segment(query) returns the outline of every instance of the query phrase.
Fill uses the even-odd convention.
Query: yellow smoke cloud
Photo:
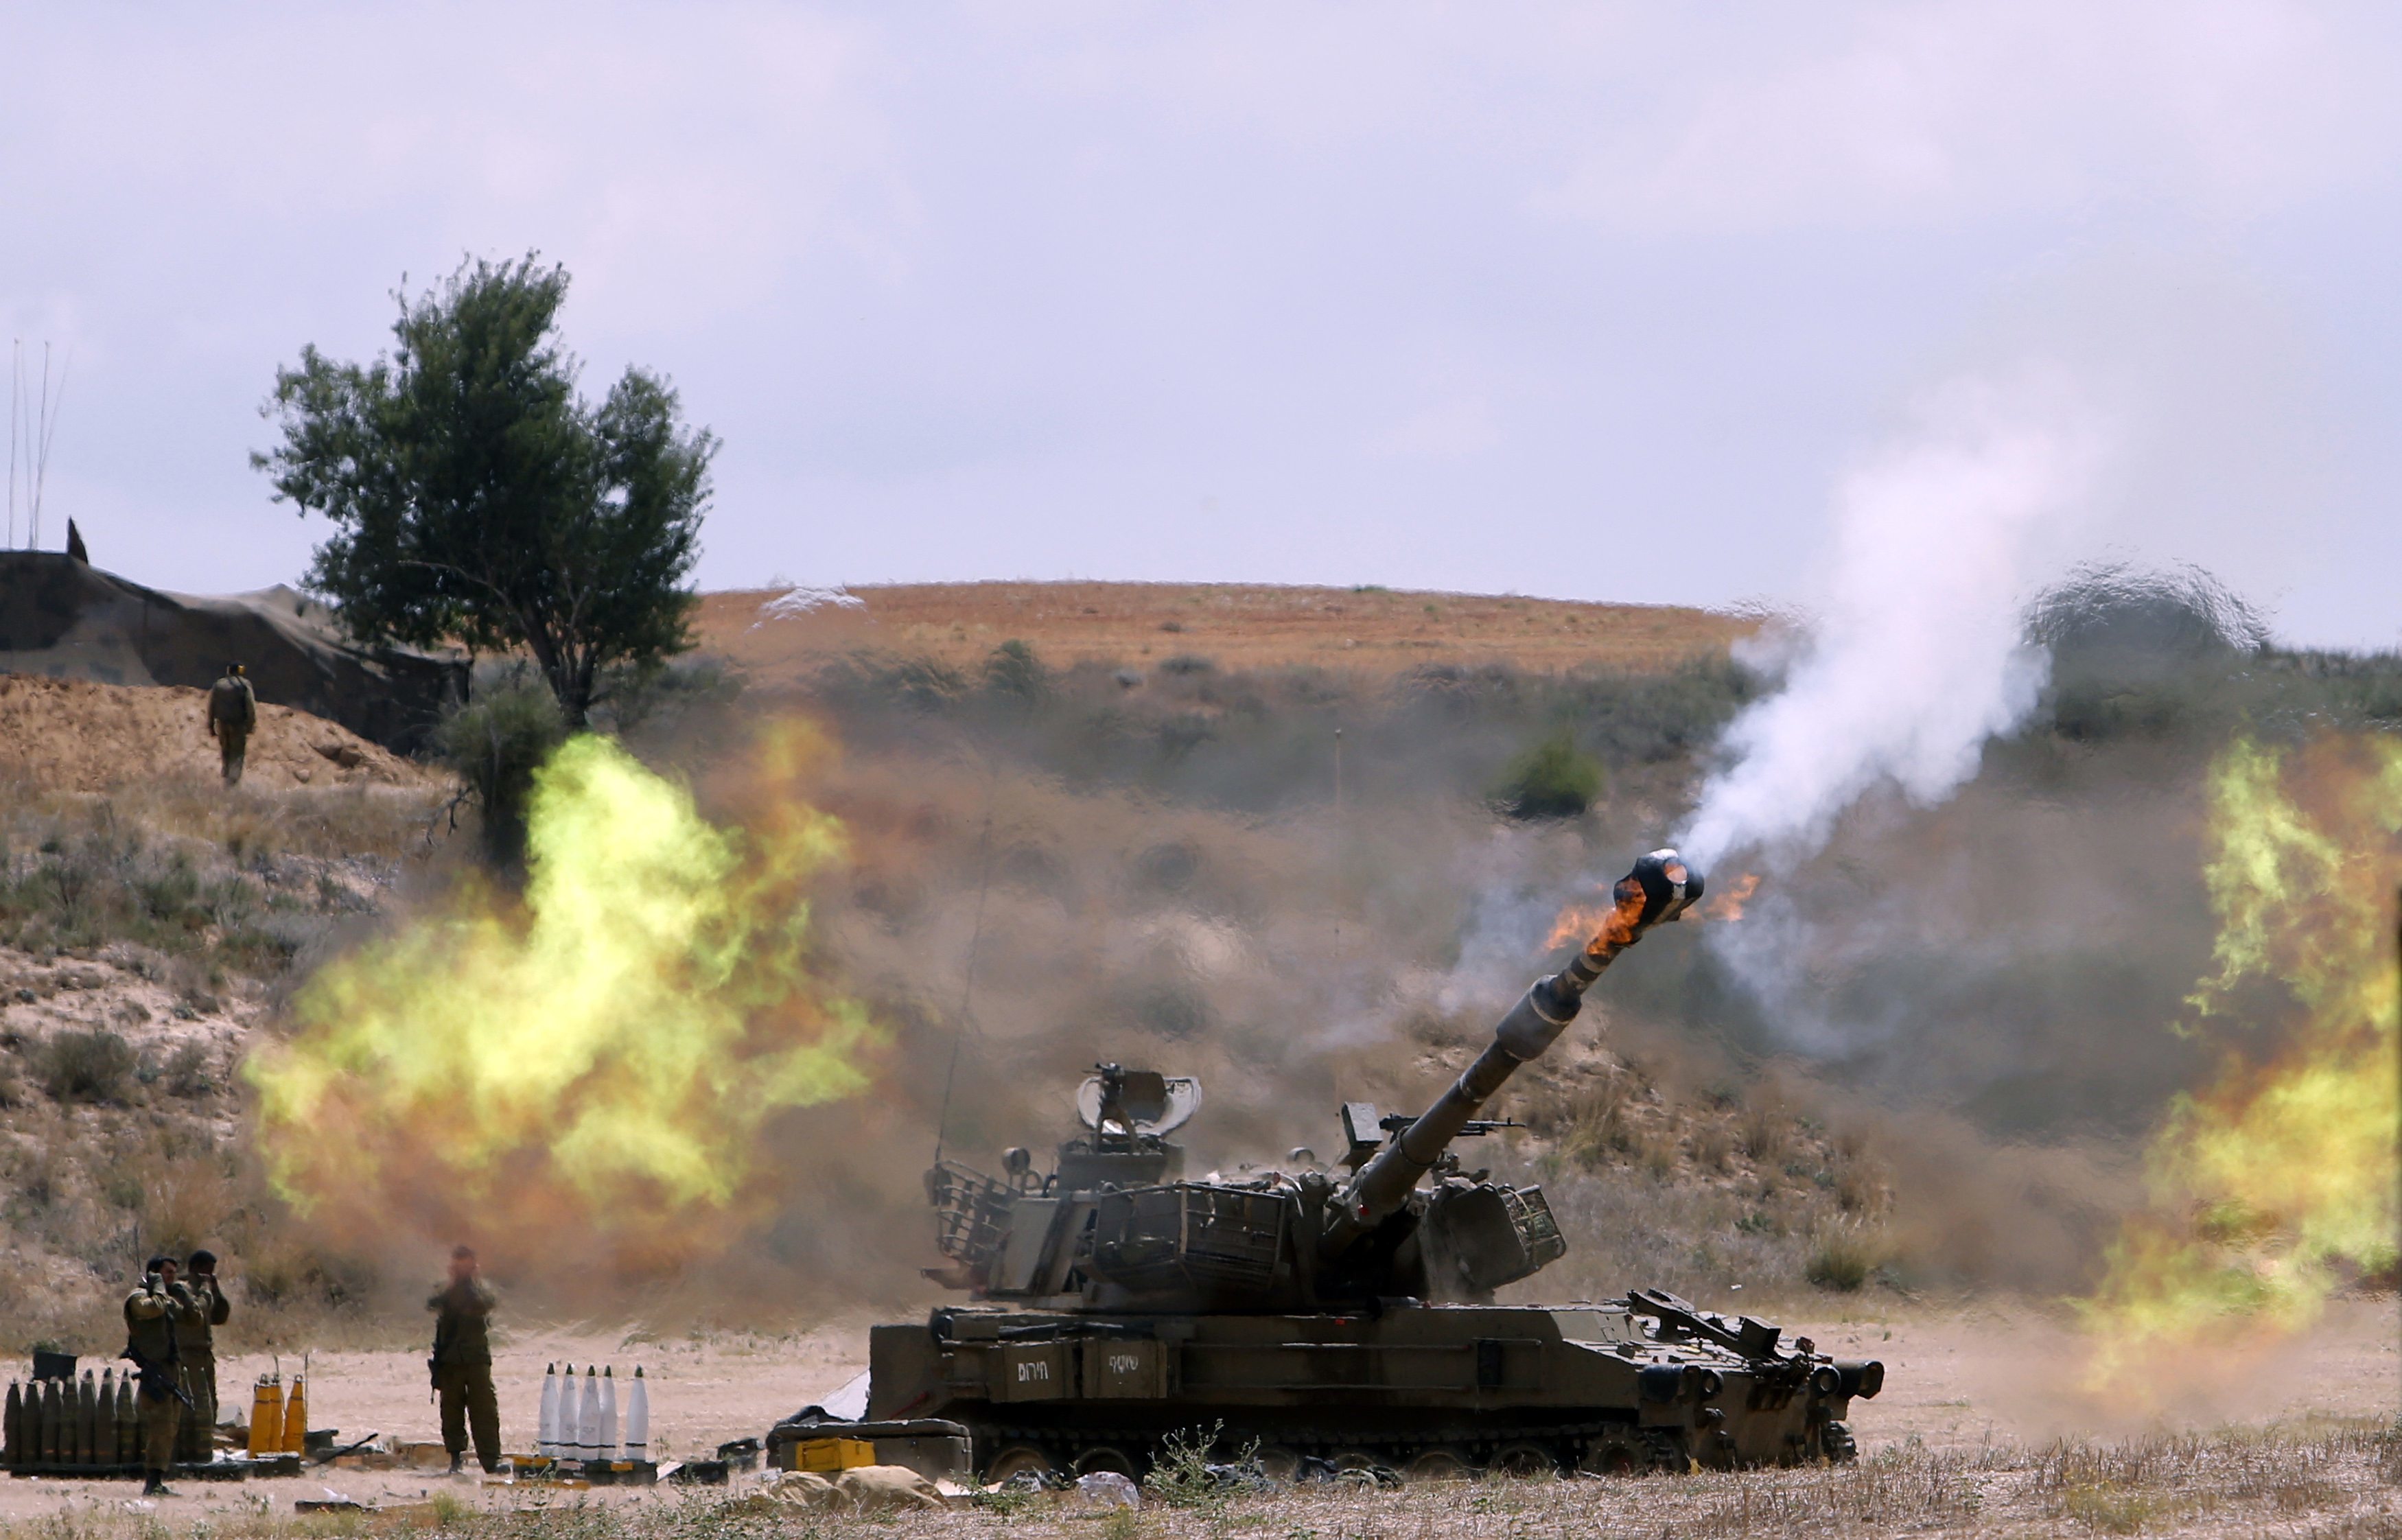
[[[2130,1217],[2108,1254],[2105,1284],[2084,1310],[2095,1341],[2092,1382],[2120,1392],[2140,1386],[2161,1350],[2198,1343],[2234,1315],[2284,1331],[2307,1325],[2348,1277],[2395,1264],[2397,1102],[2394,896],[2402,857],[2402,742],[2329,737],[2296,753],[2240,741],[2212,768],[2206,887],[2219,924],[2211,968],[2187,1001],[2193,1016],[2180,1029],[2216,1038],[2225,1052],[2213,1084],[2175,1101],[2147,1153],[2147,1209]],[[2272,1035],[2257,1018],[2265,1000],[2283,1009]]]
[[[882,1038],[861,1007],[829,990],[811,969],[807,879],[845,853],[841,824],[794,796],[775,796],[746,832],[711,827],[683,788],[649,772],[608,739],[571,739],[539,775],[530,807],[529,875],[521,901],[474,887],[320,970],[296,997],[290,1036],[257,1051],[244,1067],[257,1093],[257,1142],[273,1185],[305,1217],[357,1238],[390,1231],[397,1222],[424,1234],[473,1236],[523,1259],[567,1238],[599,1241],[621,1265],[670,1264],[730,1237],[755,1189],[751,1155],[764,1122],[782,1111],[853,1095],[869,1083],[862,1059]],[[771,771],[790,776],[815,748],[804,730],[771,744]]]

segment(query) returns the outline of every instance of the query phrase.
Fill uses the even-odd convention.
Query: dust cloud
[[[866,1301],[901,1317],[948,1297],[918,1274],[935,1260],[920,1177],[936,1152],[990,1169],[1008,1145],[1047,1149],[1073,1131],[1072,1088],[1098,1059],[1201,1076],[1208,1099],[1187,1135],[1195,1172],[1330,1148],[1339,1100],[1420,1105],[1557,952],[1548,945],[1564,903],[1695,820],[1707,745],[1780,681],[1737,669],[1577,679],[1433,669],[1390,681],[1157,667],[1130,686],[1112,670],[1049,670],[1021,650],[975,678],[906,659],[852,659],[798,693],[745,694],[662,714],[628,741],[735,851],[772,850],[800,809],[839,832],[838,851],[794,880],[797,978],[858,1008],[857,1086],[732,1122],[740,1198],[637,1249],[601,1222],[553,1227],[504,1279],[528,1309],[771,1325]],[[2211,958],[2217,924],[2203,887],[2212,761],[2238,725],[2274,711],[2357,712],[2314,664],[2271,686],[2258,638],[2153,624],[2194,597],[2119,571],[2072,577],[2049,612],[2083,617],[2037,633],[2017,594],[1980,642],[1991,692],[2022,720],[1964,712],[1951,742],[1978,738],[1947,797],[1829,774],[1807,782],[1849,795],[1736,916],[1720,902],[1653,935],[1619,964],[1562,1051],[1511,1095],[1575,1110],[1632,1066],[1646,1077],[1650,1147],[1576,1155],[1549,1135],[1519,1137],[1496,1158],[1550,1184],[1564,1213],[1606,1228],[1572,1237],[1579,1291],[1661,1282],[1736,1301],[1799,1291],[1817,1231],[1768,1236],[1785,1202],[1871,1251],[1868,1288],[2001,1290],[2047,1299],[2096,1286],[2124,1217],[2144,1203],[2143,1141],[2178,1095],[2208,1080],[2206,1045],[2168,1030]],[[1607,774],[1582,818],[1509,818],[1492,790],[1512,754],[1568,721]],[[1709,1130],[1773,1115],[1790,1125],[1786,1155],[1714,1166]],[[739,1059],[820,1040],[822,1020],[744,1010]],[[396,1204],[393,1224],[438,1241],[474,1214]],[[760,746],[799,721],[824,751],[771,767]],[[2029,700],[2012,680],[2039,645],[2051,664]],[[1339,804],[1330,762],[1338,724],[1349,757]],[[2027,463],[2069,464],[2066,451],[2026,449]]]

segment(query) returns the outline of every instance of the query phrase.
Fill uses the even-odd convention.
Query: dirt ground
[[[125,782],[173,779],[217,781],[220,773],[217,747],[204,728],[204,692],[186,688],[117,685],[0,673],[0,776],[51,790],[96,792]],[[342,786],[431,787],[443,777],[324,719],[279,706],[260,704],[257,728],[246,745],[245,788],[269,791]]]
[[[1261,668],[1297,665],[1387,675],[1431,664],[1470,665],[1497,661],[1540,672],[1591,667],[1650,671],[1723,651],[1753,623],[1728,615],[1683,607],[1596,604],[1509,597],[1360,589],[1221,584],[993,582],[875,586],[785,598],[782,591],[727,591],[705,595],[697,625],[701,647],[741,666],[756,687],[787,686],[832,654],[862,647],[930,656],[954,667],[973,667],[1002,641],[1020,639],[1055,667],[1087,660],[1142,666],[1183,654],[1207,655],[1222,668]]]
[[[1881,1357],[1889,1367],[1885,1393],[1856,1407],[1853,1423],[1867,1458],[1887,1451],[1957,1460],[2002,1447],[2038,1447],[2058,1439],[2137,1439],[2162,1432],[2392,1420],[2399,1388],[2395,1301],[2377,1299],[2343,1303],[2307,1337],[2259,1350],[2162,1365],[2160,1405],[2123,1392],[2099,1397],[2078,1388],[2078,1339],[2055,1315],[2019,1306],[1870,1309],[1806,1327],[1825,1351]],[[762,1435],[773,1421],[833,1391],[862,1368],[868,1314],[834,1320],[798,1337],[644,1340],[641,1335],[573,1327],[519,1332],[499,1345],[496,1366],[504,1442],[513,1452],[528,1445],[545,1364],[600,1362],[625,1374],[640,1364],[650,1385],[655,1448],[661,1459],[707,1456],[724,1440]],[[535,1492],[423,1472],[324,1469],[304,1478],[217,1484],[186,1482],[154,1512],[168,1526],[251,1515],[334,1492],[391,1507],[448,1492],[483,1506],[534,1501]],[[310,1424],[340,1429],[344,1441],[378,1433],[430,1443],[440,1437],[418,1353],[322,1354],[310,1360]],[[0,1483],[0,1521],[84,1509],[118,1513],[136,1492],[130,1483],[23,1478]],[[221,1393],[229,1404],[273,1365],[266,1356],[240,1356],[221,1366]],[[582,1500],[637,1506],[680,1500],[664,1488],[655,1492],[596,1491]]]

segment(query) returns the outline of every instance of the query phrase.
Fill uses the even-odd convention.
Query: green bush
[[[1239,1488],[1211,1470],[1213,1453],[1225,1438],[1222,1423],[1213,1423],[1205,1428],[1193,1428],[1167,1434],[1143,1486],[1153,1499],[1169,1507],[1196,1511],[1212,1516],[1222,1513]],[[1227,1464],[1245,1465],[1257,1459],[1259,1442],[1255,1437],[1231,1451]]]
[[[33,1055],[36,1076],[49,1098],[60,1103],[123,1104],[131,1095],[138,1062],[134,1050],[120,1034],[105,1029],[72,1029],[56,1032],[42,1040]]]
[[[461,774],[480,811],[483,845],[489,859],[503,869],[515,869],[523,863],[527,835],[527,814],[535,773],[565,736],[565,720],[555,697],[545,684],[520,678],[486,690],[476,699],[450,713],[436,729],[435,743],[440,754]]]
[[[985,687],[994,694],[1030,703],[1040,702],[1050,693],[1050,673],[1028,644],[1019,639],[1009,639],[989,652],[984,666]]]
[[[1564,728],[1524,750],[1508,765],[1494,793],[1494,804],[1508,816],[1523,819],[1571,818],[1582,815],[1601,793],[1605,777],[1600,763],[1579,749],[1572,734]]]

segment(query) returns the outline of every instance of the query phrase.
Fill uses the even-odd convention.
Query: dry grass
[[[407,854],[425,847],[427,822],[441,799],[436,791],[357,787],[231,792],[165,780],[97,798],[15,783],[0,789],[0,941],[41,956],[97,956],[104,948],[130,948],[155,962],[188,958],[214,988],[229,975],[270,982],[332,918],[366,909]]]
[[[2396,1436],[2382,1426],[2320,1426],[2164,1436],[2116,1444],[2068,1443],[1940,1454],[1912,1446],[1873,1453],[1851,1466],[1623,1479],[1439,1483],[1382,1492],[1335,1486],[1299,1488],[1201,1506],[1093,1513],[1068,1498],[983,1504],[891,1517],[790,1509],[773,1514],[733,1512],[719,1494],[659,1493],[635,1505],[511,1496],[488,1490],[479,1503],[435,1499],[392,1512],[300,1518],[265,1510],[215,1515],[176,1528],[195,1540],[290,1540],[444,1533],[507,1540],[536,1535],[581,1540],[710,1540],[780,1534],[855,1540],[903,1533],[938,1540],[1002,1534],[1035,1540],[1166,1540],[1257,1536],[1264,1540],[1445,1540],[1451,1537],[1677,1536],[1681,1540],[1739,1540],[1773,1536],[2231,1534],[2395,1536]],[[6,1527],[5,1533],[49,1540],[163,1534],[156,1518],[82,1510]]]
[[[705,595],[697,625],[703,647],[745,667],[756,683],[772,687],[794,682],[830,656],[864,645],[904,653],[956,668],[981,668],[993,647],[1021,639],[1048,659],[1147,665],[1204,658],[1221,668],[1254,669],[1303,665],[1366,673],[1396,673],[1432,664],[1500,662],[1539,672],[1591,667],[1655,671],[1724,650],[1753,623],[1714,612],[1680,607],[1594,604],[1511,597],[1238,584],[997,582],[862,587],[860,608],[822,606],[801,616],[758,623],[772,592],[728,592]]]

